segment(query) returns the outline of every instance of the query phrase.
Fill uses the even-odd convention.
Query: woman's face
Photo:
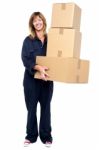
[[[35,29],[35,30],[40,31],[43,29],[44,24],[42,19],[38,16],[36,17],[35,17],[33,21],[33,25]]]

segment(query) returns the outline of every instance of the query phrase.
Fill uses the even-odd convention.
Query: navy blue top
[[[40,42],[42,41],[40,40],[36,37],[33,39],[32,39],[28,36],[24,39],[23,43],[21,56],[23,63],[25,67],[25,72],[32,76],[33,77],[36,70],[33,69],[33,68],[36,64],[36,56],[46,56],[47,41],[47,37],[45,37],[44,43]]]

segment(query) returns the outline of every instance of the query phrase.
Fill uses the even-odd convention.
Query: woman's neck
[[[42,31],[36,31],[37,36],[43,43],[44,41],[44,32]]]

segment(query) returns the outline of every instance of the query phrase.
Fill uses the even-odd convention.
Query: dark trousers
[[[31,142],[35,142],[37,139],[38,135],[39,135],[42,142],[45,143],[47,141],[51,141],[52,143],[52,139],[51,130],[52,132],[51,123],[51,118],[50,103],[52,98],[53,90],[53,81],[45,81],[37,79],[32,78],[26,75],[25,74],[24,83],[24,92],[26,105],[28,113],[27,116],[27,125],[26,130],[27,134],[25,138],[31,141]],[[39,102],[41,107],[40,116],[39,130],[38,131],[37,114],[36,116],[37,106],[38,102]]]

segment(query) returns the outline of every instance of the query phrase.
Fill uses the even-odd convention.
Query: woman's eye
[[[40,18],[38,21],[42,21]]]

